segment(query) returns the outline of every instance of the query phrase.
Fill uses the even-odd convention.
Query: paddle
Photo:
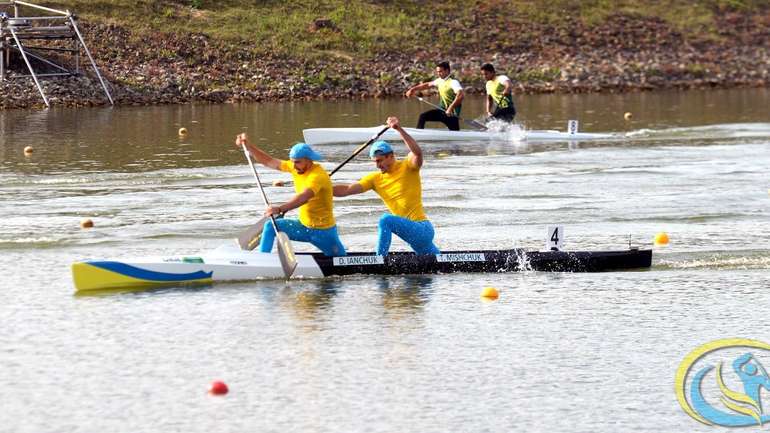
[[[467,120],[462,118],[458,116],[451,116],[456,117],[466,123],[467,125],[484,130],[488,130],[486,126],[474,120]],[[446,110],[437,105],[430,102],[421,97],[417,97],[418,100],[431,106],[442,111],[446,111]]]
[[[360,146],[345,160],[341,163],[334,169],[328,174],[331,176],[339,170],[361,152],[372,143],[376,140],[388,130],[390,126],[384,126],[377,134],[373,136],[366,142]]]
[[[297,266],[296,258],[290,241],[285,232],[279,231],[274,215],[269,216],[276,234],[277,249],[281,264],[286,278],[290,278]],[[261,183],[259,176],[248,151],[244,143],[242,145],[244,153],[261,192],[265,205],[270,207],[270,203],[265,192],[264,188]]]
[[[258,222],[244,230],[239,234],[237,240],[239,245],[242,250],[253,250],[258,244],[260,240],[264,225],[269,218],[264,217],[258,221]],[[330,172],[330,177],[339,170],[389,129],[389,126],[384,126],[377,134],[373,136],[365,143],[360,146],[346,159]]]
[[[248,227],[240,233],[237,238],[238,244],[242,250],[253,250],[259,244],[264,227],[264,224],[270,219],[267,217],[262,217],[258,222]]]

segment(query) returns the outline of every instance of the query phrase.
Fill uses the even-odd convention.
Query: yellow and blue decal
[[[730,427],[760,426],[770,421],[770,414],[765,413],[761,396],[761,390],[770,391],[770,377],[758,358],[755,354],[765,355],[770,360],[770,344],[750,339],[733,338],[713,341],[697,348],[686,356],[677,370],[675,378],[675,392],[680,405],[687,414],[703,424]],[[732,372],[742,385],[742,391],[732,390],[726,385],[723,374],[722,360],[715,365],[705,365],[699,368],[688,382],[690,372],[698,361],[710,354],[736,348],[740,349],[741,354],[733,358],[730,363]],[[707,400],[703,393],[703,383],[712,371],[716,374],[714,378],[720,394]],[[719,401],[721,405],[714,406],[708,401]],[[750,351],[744,351],[744,349],[755,349]]]
[[[171,273],[148,270],[120,262],[110,261],[75,262],[72,266],[72,271],[74,283],[77,291],[129,287],[140,287],[180,283],[207,283],[212,281],[213,272],[198,271],[187,273]]]

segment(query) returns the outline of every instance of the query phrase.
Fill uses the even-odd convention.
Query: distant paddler
[[[450,77],[450,66],[449,62],[443,61],[436,64],[435,71],[438,78],[432,81],[421,83],[411,87],[406,92],[406,97],[411,97],[418,91],[424,90],[433,87],[438,89],[440,101],[439,105],[440,109],[433,109],[422,113],[419,117],[417,128],[424,129],[426,121],[436,121],[445,124],[449,130],[457,131],[460,130],[459,121],[459,117],[462,106],[462,101],[464,97],[464,91],[458,80]]]
[[[497,75],[494,66],[490,63],[486,63],[481,66],[481,71],[486,81],[486,117],[505,121],[509,123],[512,122],[516,114],[512,96],[512,81],[505,75]]]
[[[339,238],[333,211],[333,192],[330,177],[324,168],[314,161],[322,160],[322,156],[305,143],[296,143],[289,152],[289,160],[280,160],[272,157],[262,150],[250,143],[246,134],[239,134],[236,139],[235,145],[240,148],[244,145],[257,162],[267,167],[292,174],[296,194],[288,201],[279,205],[274,204],[265,209],[264,216],[274,215],[278,217],[291,210],[299,208],[299,219],[277,218],[276,222],[279,230],[286,233],[291,240],[310,243],[315,246],[327,256],[343,256],[347,253]],[[272,250],[275,238],[275,231],[272,224],[265,224],[259,246],[260,251],[268,253]]]
[[[334,185],[334,196],[342,197],[373,190],[379,195],[391,213],[384,213],[379,220],[378,232],[377,255],[388,255],[393,233],[408,243],[417,254],[425,255],[440,254],[439,250],[433,242],[434,230],[423,209],[420,170],[423,164],[423,153],[416,141],[401,126],[397,117],[388,117],[387,125],[398,132],[409,150],[408,155],[402,160],[397,159],[390,144],[384,141],[377,141],[373,143],[369,154],[379,171],[367,174],[356,183],[345,185]]]

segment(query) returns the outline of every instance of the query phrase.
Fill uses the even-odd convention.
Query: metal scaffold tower
[[[20,74],[13,77],[31,77],[47,107],[50,105],[38,78],[44,77],[80,75],[80,51],[82,47],[110,103],[115,105],[105,82],[87,46],[77,25],[77,17],[69,11],[61,11],[17,0],[0,1],[0,82],[11,77],[6,72],[13,54],[21,55],[29,74]],[[52,58],[49,53],[57,53],[74,57],[74,68],[63,65],[58,58]],[[19,14],[22,8],[32,11],[39,16],[24,16]],[[36,72],[32,62],[48,69],[44,72]],[[54,41],[63,41],[58,44]]]

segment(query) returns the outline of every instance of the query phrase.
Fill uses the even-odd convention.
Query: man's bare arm
[[[333,186],[333,195],[336,197],[343,197],[351,195],[358,194],[363,192],[363,187],[358,183],[353,183],[351,184],[339,184]]]
[[[237,136],[235,143],[237,147],[241,148],[244,144],[249,152],[256,161],[263,165],[276,170],[280,170],[281,160],[274,158],[249,142],[248,138],[245,133],[242,133]]]

